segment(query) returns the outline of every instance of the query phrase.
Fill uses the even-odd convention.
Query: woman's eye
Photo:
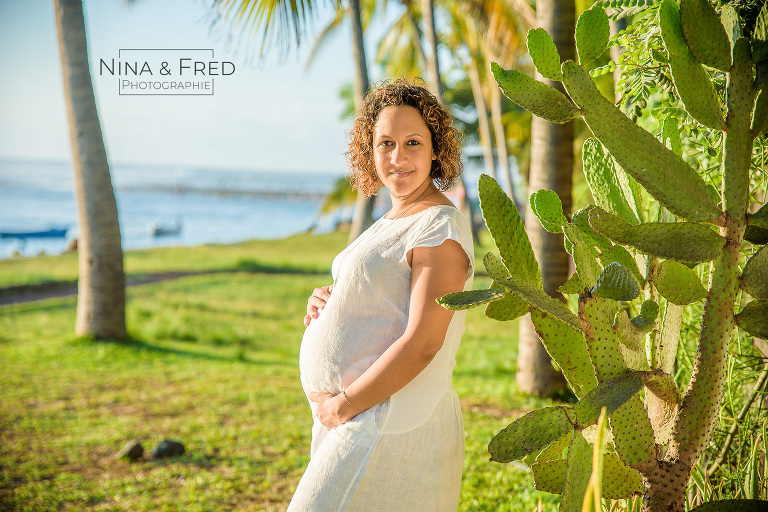
[[[391,145],[391,141],[390,141],[384,140],[386,141],[381,141],[379,144],[379,146],[387,146]]]
[[[409,145],[418,145],[419,143],[419,141],[415,140],[410,140],[406,143]]]

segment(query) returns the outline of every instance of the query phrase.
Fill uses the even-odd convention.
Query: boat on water
[[[173,224],[164,224],[158,220],[155,220],[148,223],[147,227],[149,235],[153,237],[164,236],[179,235],[182,229],[182,225],[181,221],[177,219]]]
[[[62,238],[66,236],[68,228],[51,228],[51,229],[39,231],[32,231],[24,232],[20,231],[16,232],[12,231],[0,231],[0,238],[12,238],[24,240],[31,238]]]

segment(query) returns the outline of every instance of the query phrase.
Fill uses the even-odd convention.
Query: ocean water
[[[111,171],[117,204],[124,250],[166,246],[189,246],[211,243],[230,243],[257,238],[266,239],[279,238],[308,230],[312,226],[319,225],[321,231],[329,229],[337,219],[320,217],[318,211],[323,197],[342,174],[322,173],[218,170],[193,167],[113,165]],[[0,161],[0,232],[38,231],[64,227],[68,229],[66,238],[17,240],[0,238],[0,259],[10,257],[16,253],[27,256],[62,253],[69,240],[78,237],[79,231],[71,165],[67,163]],[[181,231],[174,235],[155,237],[150,235],[148,225],[155,221],[165,225],[181,224]]]

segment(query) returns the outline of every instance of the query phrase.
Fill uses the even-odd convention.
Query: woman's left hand
[[[329,430],[339,426],[346,422],[349,418],[344,417],[342,410],[344,408],[345,402],[340,394],[336,395],[324,392],[310,392],[309,399],[313,402],[317,403],[317,409],[316,416],[321,423]]]

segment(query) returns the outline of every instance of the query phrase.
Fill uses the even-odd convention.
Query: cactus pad
[[[566,237],[566,241],[570,242],[572,246],[570,253],[573,257],[576,268],[582,282],[589,284],[597,282],[599,276],[601,272],[601,268],[597,260],[597,257],[592,248],[584,239],[581,234],[580,230],[572,224],[567,224],[562,227]]]
[[[504,280],[510,276],[510,274],[504,263],[494,254],[488,251],[483,259],[484,266],[490,277],[497,283]]]
[[[647,331],[643,330],[632,324],[626,312],[622,310],[616,316],[614,327],[618,335],[621,344],[630,349],[637,352],[644,351],[644,341]]]
[[[671,260],[667,260],[660,263],[658,270],[653,279],[654,284],[663,297],[674,304],[681,305],[693,303],[706,297],[706,291],[695,271],[680,263]]]
[[[600,262],[604,265],[614,262],[620,263],[624,268],[628,269],[639,283],[644,283],[645,279],[643,274],[639,270],[637,263],[633,256],[623,247],[619,245],[610,244],[606,247],[600,247]]]
[[[516,420],[494,436],[489,444],[488,448],[492,461],[505,463],[520,459],[526,455],[540,450],[569,432],[573,427],[563,407],[548,407],[531,412]]]
[[[764,89],[759,93],[755,102],[755,106],[752,115],[752,120],[751,129],[754,138],[759,136],[768,130],[768,91]]]
[[[616,316],[614,327],[620,342],[619,347],[621,353],[626,367],[631,370],[642,371],[647,371],[651,369],[647,359],[645,343],[646,331],[632,324],[626,312],[620,311]]]
[[[578,274],[574,272],[565,284],[558,288],[558,292],[565,294],[578,294],[584,291],[586,287],[582,282]]]
[[[566,470],[564,484],[562,494],[563,494],[560,512],[582,512],[582,505],[592,471],[592,446],[587,442],[579,431],[574,431],[572,440],[569,446],[566,461]]]
[[[583,333],[583,328],[579,319],[560,301],[547,295],[542,289],[538,288],[523,280],[514,277],[510,277],[500,283],[534,307],[550,315],[554,318],[575,330]]]
[[[726,126],[714,86],[707,73],[691,52],[684,37],[676,4],[671,0],[664,0],[659,9],[659,18],[662,38],[669,54],[670,69],[675,87],[688,113],[701,124],[716,130],[725,130]],[[728,48],[728,59],[730,68],[730,48]]]
[[[605,11],[599,4],[595,4],[591,8],[584,11],[578,18],[575,29],[575,40],[580,63],[584,65],[600,57],[606,49],[610,35],[609,21]]]
[[[751,256],[744,269],[742,277],[747,291],[753,297],[757,299],[768,299],[768,248],[764,246]]]
[[[727,72],[731,65],[731,46],[724,27],[718,15],[708,0],[680,0],[680,20],[684,37],[691,52],[699,63]]]
[[[748,222],[750,227],[756,227],[768,230],[768,205],[763,205],[758,211],[752,214],[747,214]]]
[[[589,224],[589,212],[597,206],[594,205],[587,205],[587,206],[578,210],[572,214],[571,221],[592,243],[602,250],[604,248],[612,246],[610,240],[594,231],[594,230]]]
[[[632,324],[638,328],[647,332],[653,329],[654,324],[659,312],[659,308],[657,303],[651,300],[647,300],[642,303],[640,311],[638,315],[630,320]]]
[[[559,91],[517,70],[504,71],[497,63],[491,63],[491,69],[497,83],[506,96],[513,102],[537,116],[554,123],[563,124],[573,119],[579,115],[579,109],[571,102],[569,98]]]
[[[648,363],[645,351],[645,346],[638,350],[630,348],[625,343],[620,343],[619,347],[625,366],[629,369],[635,371],[650,371],[651,367]]]
[[[538,218],[545,229],[552,233],[558,233],[562,232],[562,226],[569,222],[564,214],[561,201],[557,194],[551,190],[539,190],[530,196],[530,201],[531,209]]]
[[[638,219],[629,203],[635,204],[625,174],[616,172],[612,157],[604,151],[601,143],[592,137],[585,141],[582,149],[584,173],[593,197],[599,206],[621,218],[631,224],[638,224]]]
[[[527,36],[527,46],[532,60],[539,73],[546,78],[555,81],[561,81],[562,79],[560,56],[554,43],[550,35],[542,28],[538,28],[529,30]]]
[[[654,431],[640,395],[634,395],[630,400],[613,413],[609,419],[611,430],[614,435],[614,443],[617,453],[623,462],[631,467],[645,466],[655,458],[655,440]]]
[[[721,213],[706,184],[689,165],[652,135],[634,123],[600,93],[586,69],[569,60],[563,64],[564,84],[569,95],[582,110],[582,115],[590,129],[627,173],[641,184],[663,205],[673,213],[683,218],[695,221],[714,222]],[[668,186],[673,181],[676,187]]]
[[[486,175],[481,175],[478,182],[478,192],[482,213],[489,231],[510,274],[537,285],[541,286],[541,279],[538,266],[529,240],[526,234],[524,224],[514,203],[501,188],[494,179]]]
[[[510,321],[524,315],[530,310],[530,306],[516,295],[508,292],[502,298],[488,303],[483,314],[492,319],[499,321]]]
[[[616,306],[616,302],[592,296],[585,299],[580,298],[580,316],[590,325],[586,338],[588,350],[598,382],[626,374],[626,368],[622,363],[622,358],[619,348],[619,343],[611,321],[614,317]]]
[[[576,418],[576,428],[581,430],[597,422],[603,407],[606,407],[609,416],[642,389],[643,381],[638,373],[633,372],[606,380],[590,391],[573,407]]]
[[[732,49],[735,44],[735,41],[741,37],[742,33],[739,17],[733,6],[729,4],[724,4],[721,9],[721,22],[724,28]]]
[[[591,328],[586,337],[588,349],[598,381],[602,381],[625,375],[627,371],[615,332],[609,319],[613,318],[611,303],[603,299],[592,297],[580,303],[580,314],[588,321]],[[630,466],[646,464],[654,457],[654,437],[653,430],[639,395],[634,395],[630,400],[617,409],[610,417],[611,430],[614,435],[614,442],[617,452],[623,461]]]
[[[756,245],[761,245],[768,244],[768,229],[763,228],[752,225],[748,225],[745,231],[744,239],[749,242]]]
[[[540,491],[556,494],[562,493],[566,474],[566,459],[563,458],[540,461],[538,461],[531,466],[534,480],[534,488]]]
[[[599,276],[595,285],[590,292],[596,296],[615,300],[628,301],[636,298],[639,294],[639,289],[630,271],[625,268],[618,262],[612,262],[603,268],[603,270]]]
[[[768,301],[752,300],[745,306],[739,314],[735,317],[737,325],[743,330],[754,337],[768,339]]]
[[[680,261],[696,263],[714,260],[719,254],[726,241],[708,226],[694,223],[646,223],[636,226],[632,226],[615,216],[599,208],[595,208],[590,211],[589,222],[593,229],[616,242],[634,247],[645,253],[659,257],[672,259]]]
[[[642,477],[639,472],[623,464],[615,453],[606,453],[603,460],[604,467],[602,477],[602,498],[615,500],[623,499],[642,494],[643,490]],[[534,479],[534,487],[538,490],[557,494],[562,492],[566,474],[566,458],[538,461],[531,468]]]
[[[670,375],[660,370],[646,372],[639,372],[638,375],[648,389],[658,397],[663,400],[668,404],[672,406],[680,404],[681,400],[681,396],[673,377]]]
[[[485,289],[465,291],[447,294],[437,300],[438,304],[449,310],[462,310],[474,307],[496,300],[500,299],[504,296],[506,292],[504,288],[490,288]]]
[[[531,319],[537,335],[547,351],[561,369],[566,379],[577,397],[583,397],[589,389],[593,389],[597,384],[591,364],[583,334],[574,330],[547,314],[534,308],[531,312]]]
[[[572,435],[570,431],[569,432],[539,452],[535,460],[538,461],[543,461],[559,459],[563,459],[567,454],[566,450],[569,446]]]

